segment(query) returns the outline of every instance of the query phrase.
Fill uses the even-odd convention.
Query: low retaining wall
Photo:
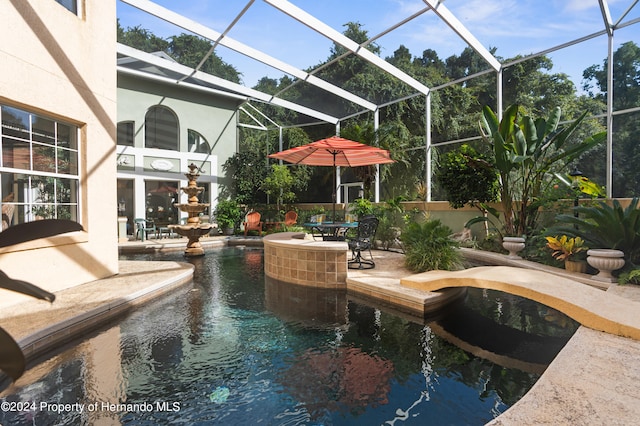
[[[269,235],[263,238],[264,252],[264,262],[265,274],[272,278],[291,283],[321,288],[346,288],[347,270],[347,255],[348,247],[346,242],[315,241],[311,239],[305,238],[305,234],[292,232],[284,232]]]

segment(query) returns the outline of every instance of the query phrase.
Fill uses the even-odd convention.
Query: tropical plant
[[[570,137],[586,116],[586,111],[572,123],[564,127],[559,126],[561,114],[560,108],[555,108],[546,120],[542,118],[534,119],[527,115],[522,115],[518,105],[511,105],[505,111],[501,122],[488,105],[483,108],[481,127],[483,137],[493,148],[496,168],[500,176],[499,187],[500,197],[504,218],[504,230],[507,235],[522,235],[529,234],[535,229],[541,200],[545,191],[551,184],[550,176],[554,168],[561,164],[566,165],[583,153],[605,140],[606,132],[601,132],[593,135],[578,143],[570,144]]]
[[[584,245],[584,240],[579,237],[567,237],[565,234],[560,237],[549,236],[545,237],[547,241],[547,247],[553,250],[552,256],[557,259],[563,261],[571,259],[571,257],[589,248]]]
[[[429,270],[451,270],[458,269],[461,264],[461,252],[458,250],[459,244],[449,237],[453,233],[449,227],[441,223],[437,218],[423,223],[413,222],[409,224],[400,237],[404,247],[405,255],[405,264],[407,268],[414,272],[423,272]]]
[[[640,265],[640,198],[633,198],[627,207],[623,208],[618,200],[613,200],[611,205],[604,201],[599,201],[593,206],[578,206],[573,209],[579,215],[563,214],[556,216],[557,225],[550,228],[549,233],[560,233],[570,236],[580,236],[592,248],[616,249],[624,252],[626,260],[633,265]]]
[[[603,197],[606,195],[605,188],[584,176],[574,177],[569,174],[563,175],[559,174],[555,174],[556,178],[567,187],[574,191],[576,196],[579,196],[583,194],[592,198]]]
[[[242,218],[242,211],[239,204],[234,200],[228,199],[230,200],[222,200],[217,203],[214,213],[216,222],[221,229],[234,229]]]
[[[371,201],[365,198],[359,198],[354,200],[354,202],[350,204],[350,210],[360,218],[374,213],[373,205]]]

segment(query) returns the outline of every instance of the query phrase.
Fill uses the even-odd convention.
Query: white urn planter
[[[624,255],[623,251],[610,249],[591,249],[587,251],[587,263],[600,271],[597,275],[593,276],[592,279],[605,282],[614,283],[618,281],[611,273],[621,268],[625,265]]]
[[[525,248],[525,239],[521,237],[503,237],[503,241],[502,243],[503,247],[509,252],[507,258],[512,259],[522,259],[517,253]]]

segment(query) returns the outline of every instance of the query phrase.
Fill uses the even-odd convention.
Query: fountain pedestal
[[[183,255],[190,257],[205,255],[205,253],[199,240],[201,236],[208,234],[214,226],[210,223],[200,223],[200,214],[210,205],[207,203],[200,203],[198,199],[198,194],[204,190],[204,187],[197,187],[197,179],[200,175],[197,172],[198,167],[193,163],[189,165],[190,172],[185,174],[188,180],[188,186],[180,189],[188,195],[188,200],[187,204],[181,203],[174,204],[180,211],[187,212],[188,216],[186,224],[180,225],[168,225],[171,229],[180,235],[188,238],[187,246]]]

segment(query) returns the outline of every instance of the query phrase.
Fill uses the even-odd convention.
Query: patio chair
[[[135,238],[137,241],[138,237],[144,242],[148,237],[148,233],[152,232],[156,234],[156,239],[158,236],[158,230],[153,220],[148,220],[141,218],[135,218],[134,221],[136,225],[136,231]]]
[[[298,214],[294,211],[288,211],[285,215],[284,221],[284,225],[287,226],[292,226],[296,224],[297,222]]]
[[[248,213],[245,220],[243,224],[244,228],[244,235],[246,236],[248,232],[254,230],[259,232],[260,236],[262,232],[263,223],[261,220],[261,213],[253,211],[255,212]]]
[[[352,252],[352,256],[348,263],[348,267],[351,269],[371,269],[375,267],[375,263],[370,249],[373,244],[376,231],[379,221],[376,217],[371,215],[363,217],[358,223],[356,237],[348,240],[348,247]],[[369,259],[365,259],[362,257],[363,251],[369,251]]]

